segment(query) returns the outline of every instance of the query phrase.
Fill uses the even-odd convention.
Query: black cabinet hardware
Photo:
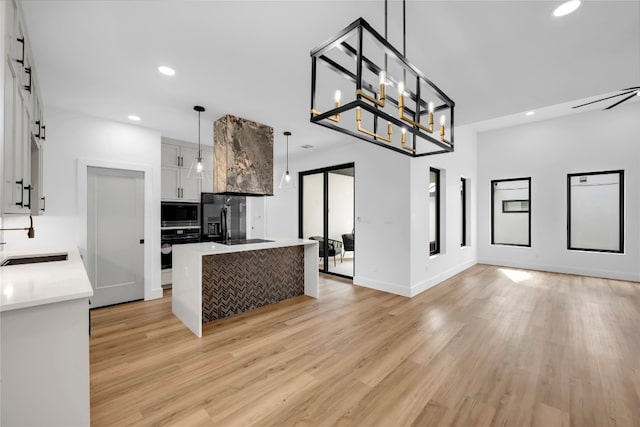
[[[31,67],[25,67],[24,71],[29,77],[29,84],[23,86],[25,90],[27,90],[31,94],[32,86]]]
[[[45,136],[46,126],[44,125],[42,125],[42,130],[41,134],[42,134],[41,138],[43,141],[47,138]]]
[[[23,189],[24,179],[20,179],[22,180],[16,181],[16,184],[20,185],[21,199],[21,201],[15,203],[17,206],[24,207],[24,194]]]
[[[46,204],[46,197],[41,197],[42,202],[42,206],[41,211],[44,212],[45,212]]]
[[[17,38],[17,41],[22,44],[22,55],[21,59],[16,59],[16,61],[24,66],[25,47],[25,42],[24,37],[20,38]]]
[[[139,242],[140,244],[144,244],[144,239],[140,239]]]
[[[31,196],[33,187],[29,184],[30,185],[23,187],[25,188],[23,189],[28,191],[28,204],[24,204],[24,207],[31,209]]]
[[[40,138],[41,134],[41,122],[40,120],[36,120],[35,123],[38,129],[38,133],[34,136],[37,138]]]

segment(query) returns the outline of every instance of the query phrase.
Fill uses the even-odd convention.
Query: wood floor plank
[[[640,284],[636,283],[482,265],[477,265],[411,299],[352,285],[344,280],[321,276],[319,299],[300,297],[204,325],[202,339],[196,338],[171,312],[171,292],[165,298],[92,310],[91,363],[91,418],[93,426],[162,425],[185,426],[487,426],[634,426],[640,418]]]

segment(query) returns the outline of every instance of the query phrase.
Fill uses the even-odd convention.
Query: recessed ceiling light
[[[129,119],[133,121],[139,121],[141,120],[140,117],[133,115],[129,115],[128,118]]]
[[[159,66],[158,69],[159,72],[163,74],[168,76],[172,76],[175,75],[175,70],[169,67],[165,66]]]
[[[564,3],[559,6],[554,10],[553,15],[557,17],[559,17],[567,15],[573,12],[580,6],[581,2],[580,0],[572,0]]]
[[[531,116],[535,114],[535,112],[533,111],[529,111],[524,114],[527,116]]]

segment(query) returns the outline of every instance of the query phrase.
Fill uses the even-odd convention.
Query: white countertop
[[[78,250],[75,246],[52,246],[47,248],[35,249],[5,250],[0,253],[0,263],[8,257],[68,253],[68,260],[0,267],[0,312],[81,298],[93,296],[93,291],[83,263]]]
[[[254,243],[234,245],[226,245],[215,242],[208,242],[184,244],[174,246],[173,250],[186,250],[199,255],[211,255],[258,250],[301,245],[317,245],[318,241],[306,239],[292,239],[268,239],[274,241],[268,242]]]

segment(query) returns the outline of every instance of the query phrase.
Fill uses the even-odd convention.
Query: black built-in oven
[[[172,246],[176,244],[192,243],[196,243],[200,241],[200,203],[171,202],[161,202],[161,261],[162,269],[167,269],[172,268]]]

